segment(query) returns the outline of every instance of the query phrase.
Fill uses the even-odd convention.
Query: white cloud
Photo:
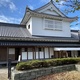
[[[17,9],[14,3],[11,2],[9,6],[11,10],[16,10]]]
[[[21,19],[22,18],[19,18],[7,17],[3,15],[0,15],[0,22],[13,23],[20,23]]]
[[[3,7],[8,7],[13,11],[17,9],[14,3],[10,0],[0,0],[0,7],[5,6]]]
[[[74,26],[70,28],[73,30],[80,30],[80,27],[78,26]]]
[[[29,5],[29,8],[33,10],[35,8],[31,5]]]
[[[65,1],[60,1],[59,3],[61,6],[64,2]]]

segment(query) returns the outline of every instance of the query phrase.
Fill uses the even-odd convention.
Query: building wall
[[[15,56],[16,56],[15,52],[15,48],[8,48],[8,50],[7,52],[7,47],[0,47],[0,62],[5,61],[7,61],[8,57],[9,58],[13,61],[15,60]],[[6,53],[8,52],[8,54]]]
[[[50,57],[51,59],[53,55],[54,57],[54,52],[53,48],[50,48]]]
[[[28,60],[37,59],[41,59],[54,58],[61,58],[74,57],[78,57],[78,52],[76,51],[67,51],[69,52],[65,51],[54,51],[54,48],[52,47],[44,47],[44,50],[42,46],[43,51],[38,51],[38,46],[37,49],[36,47],[34,51],[30,51],[26,52],[28,51],[22,52],[22,60]],[[33,49],[33,48],[32,47],[32,49]],[[70,53],[70,52],[71,52],[72,53]],[[70,55],[71,54],[71,57]]]
[[[37,49],[36,47],[34,52],[32,51],[27,51],[29,52],[26,51],[22,52],[22,60],[27,60],[38,59],[42,59],[46,58],[44,59],[48,58],[52,58],[53,55],[54,57],[54,52],[53,48],[49,48],[45,47],[44,49],[43,46],[41,49],[43,50],[39,51],[38,48]],[[28,49],[29,49],[29,48],[28,47]]]
[[[27,48],[30,50],[26,51],[24,51],[22,52],[21,50],[22,56],[22,60],[26,60],[30,59],[28,60],[37,59],[41,59],[54,58],[60,58],[69,57],[68,55],[67,57],[68,53],[66,51],[62,52],[58,51],[54,52],[54,48],[52,47],[42,47],[42,49],[43,50],[39,51],[38,50],[39,47],[36,48],[34,47],[30,48]],[[0,47],[0,62],[3,61],[7,61],[7,48],[2,47],[1,49]],[[8,58],[11,58],[13,62],[14,59],[15,61],[15,56],[17,56],[15,53],[15,48],[9,48],[9,51]],[[71,57],[77,57],[78,56],[78,52],[76,51],[71,51]],[[34,50],[33,51],[33,49],[34,49]],[[52,56],[53,56],[53,57],[52,58]]]
[[[15,60],[15,54],[16,56],[15,52],[15,48],[9,48],[9,52],[8,57],[12,59],[10,60]]]
[[[30,18],[26,25],[26,27],[32,35],[32,18]],[[30,25],[30,29],[28,29],[28,25]]]
[[[44,18],[32,17],[32,27],[31,25],[32,29],[31,27],[32,31],[32,35],[41,36],[53,36],[57,37],[55,36],[60,37],[71,37],[70,28],[70,23],[68,22],[63,21],[62,24],[62,30],[61,31],[49,30],[44,29]],[[31,31],[30,30],[30,32],[31,32]]]
[[[7,48],[0,47],[0,62],[3,61],[7,61]]]
[[[49,58],[49,53],[48,48],[45,48],[45,58]]]

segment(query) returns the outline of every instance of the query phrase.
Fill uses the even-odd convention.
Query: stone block
[[[41,72],[41,75],[45,75],[46,71],[44,70],[39,71]]]
[[[36,71],[36,78],[41,76],[41,71],[39,70],[40,71]]]
[[[75,66],[77,71],[79,71],[80,73],[80,64],[76,64]]]
[[[46,75],[51,74],[51,68],[47,69],[46,68],[45,73]]]
[[[14,74],[14,80],[19,80],[20,76],[19,74]]]

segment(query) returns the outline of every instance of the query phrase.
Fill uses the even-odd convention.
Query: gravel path
[[[8,73],[7,68],[0,68],[0,80],[9,80],[7,79],[8,75],[7,76]]]

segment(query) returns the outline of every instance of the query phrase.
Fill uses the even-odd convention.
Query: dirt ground
[[[67,72],[55,74],[50,75],[41,77],[34,80],[80,80],[80,72],[76,71],[69,71],[71,72]]]
[[[8,77],[7,73],[8,74],[7,68],[0,68],[0,80],[8,80],[8,78],[6,77]]]

